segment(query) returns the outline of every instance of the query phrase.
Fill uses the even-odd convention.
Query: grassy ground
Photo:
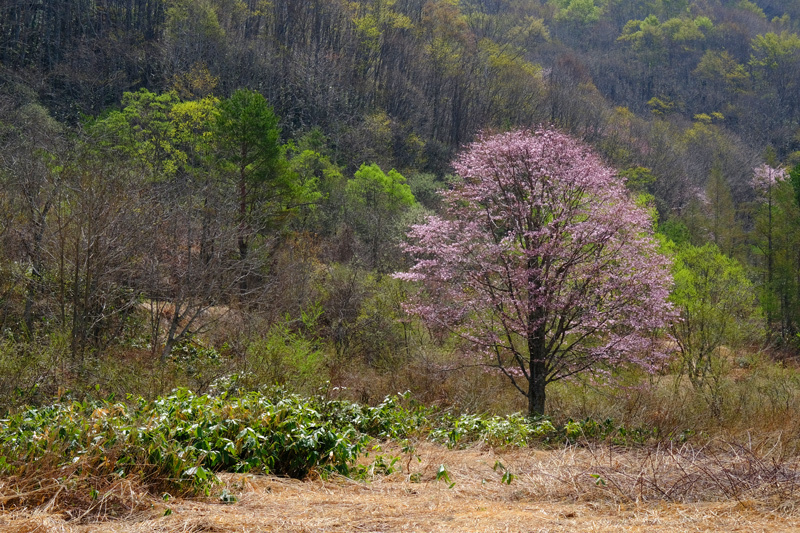
[[[237,501],[223,504],[218,494],[207,498],[162,500],[137,491],[135,486],[117,487],[115,494],[102,495],[84,518],[70,517],[70,509],[49,509],[47,500],[37,507],[0,514],[0,530],[11,533],[44,532],[98,533],[103,532],[254,532],[269,531],[298,532],[477,532],[502,531],[521,532],[634,531],[661,532],[702,531],[800,531],[800,479],[796,462],[783,460],[768,450],[754,450],[717,443],[701,447],[652,447],[623,450],[608,446],[588,447],[571,446],[552,450],[517,449],[505,451],[476,446],[466,450],[451,450],[424,442],[410,457],[389,445],[383,452],[400,455],[404,471],[358,483],[344,478],[295,480],[265,476],[223,475],[223,489]],[[114,520],[107,520],[102,506],[126,511]],[[501,477],[506,471],[514,475],[509,484]],[[448,480],[439,473],[445,464]]]
[[[255,475],[220,474],[223,483],[207,497],[159,497],[176,475],[160,473],[164,480],[147,479],[147,469],[130,468],[131,474],[120,479],[105,472],[105,452],[95,456],[99,466],[85,453],[76,463],[59,453],[44,463],[28,463],[14,475],[0,478],[0,532],[18,533],[37,532],[323,532],[481,532],[485,531],[560,532],[800,531],[800,369],[794,360],[783,361],[759,354],[727,357],[716,387],[696,390],[671,370],[652,376],[625,370],[610,384],[588,381],[555,383],[548,391],[548,409],[559,429],[572,420],[613,421],[613,428],[626,428],[628,435],[585,435],[570,439],[572,444],[532,440],[534,447],[492,448],[465,435],[453,450],[420,440],[411,454],[397,444],[385,443],[382,450],[360,460],[369,469],[379,454],[399,457],[400,471],[356,481],[334,476],[322,481],[315,470],[303,481]],[[0,413],[15,413],[23,404],[46,405],[64,387],[79,399],[85,389],[101,397],[130,393],[150,399],[181,385],[207,393],[216,378],[246,371],[247,388],[277,381],[306,394],[322,392],[375,405],[383,396],[407,389],[422,402],[451,413],[508,413],[525,409],[524,397],[511,390],[504,378],[478,369],[454,372],[437,354],[388,367],[351,361],[325,367],[323,358],[297,336],[280,330],[253,348],[241,360],[198,344],[189,344],[164,365],[145,352],[84,365],[82,372],[61,372],[65,358],[45,351],[19,357],[15,345],[0,345]],[[91,429],[106,411],[88,409]],[[387,411],[389,427],[404,422]],[[710,400],[718,400],[719,412],[712,416]],[[448,427],[437,442],[445,442],[453,428]],[[80,445],[90,449],[94,433]],[[281,376],[295,376],[299,382],[282,381]],[[166,432],[165,442],[174,444],[173,433]],[[129,449],[116,451],[138,457]],[[94,474],[86,465],[103,470]]]

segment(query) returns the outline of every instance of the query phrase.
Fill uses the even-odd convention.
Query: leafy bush
[[[343,401],[334,401],[326,402],[325,408],[329,416],[340,423],[351,425],[363,433],[372,437],[380,439],[401,439],[414,435],[423,435],[429,428],[433,411],[408,398],[409,393],[396,396],[388,396],[381,403],[374,407],[364,406],[354,403]]]
[[[279,323],[271,326],[264,335],[251,340],[245,354],[246,366],[240,385],[248,389],[255,389],[261,386],[279,384],[295,390],[314,390],[325,380],[324,359],[317,343],[291,330],[288,323]]]
[[[547,417],[531,420],[518,413],[503,417],[466,414],[456,417],[444,416],[434,423],[429,435],[430,440],[444,444],[450,448],[464,447],[477,442],[482,442],[492,447],[520,447],[538,443],[547,445],[568,442],[573,443],[606,441],[618,445],[636,445],[643,444],[657,436],[656,430],[643,428],[629,428],[623,425],[619,425],[612,419],[606,419],[601,422],[591,418],[578,421],[569,418],[562,426],[556,426]]]
[[[198,395],[183,388],[154,401],[129,398],[127,402],[115,402],[113,398],[59,403],[41,408],[29,408],[0,421],[0,475],[8,475],[37,484],[44,478],[63,480],[75,491],[91,494],[120,480],[135,480],[153,491],[178,491],[184,493],[208,493],[217,481],[217,472],[256,472],[304,478],[313,470],[323,475],[333,472],[357,478],[391,474],[401,469],[397,458],[379,454],[367,465],[356,463],[363,454],[368,456],[373,439],[401,441],[407,450],[409,439],[428,439],[455,448],[478,442],[495,447],[525,446],[533,442],[555,442],[608,439],[623,444],[644,442],[653,432],[625,430],[609,420],[599,422],[589,419],[578,422],[570,420],[558,430],[549,419],[531,421],[520,414],[505,416],[452,415],[424,407],[404,395],[387,397],[373,408],[341,400],[301,397],[276,388],[265,392],[251,392],[237,397]]]
[[[48,467],[56,469],[79,463],[83,473],[95,476],[137,476],[158,488],[177,488],[185,491],[208,490],[215,481],[214,472],[266,472],[300,478],[317,468],[347,474],[371,438],[350,426],[337,426],[332,419],[323,417],[314,402],[293,395],[253,393],[237,398],[198,396],[186,390],[178,390],[174,395],[151,402],[139,400],[130,405],[109,400],[98,400],[55,405],[38,409],[29,409],[4,420],[0,432],[0,474],[22,475]]]
[[[608,418],[601,422],[590,418],[578,421],[569,419],[557,434],[558,438],[563,441],[573,442],[586,441],[609,441],[614,444],[623,445],[643,444],[656,436],[656,430],[644,428],[629,428],[615,423],[613,419]]]
[[[457,417],[444,416],[430,433],[431,440],[445,444],[450,448],[454,448],[467,444],[479,441],[484,442],[491,446],[499,447],[527,445],[531,437],[540,437],[556,431],[549,420],[543,420],[532,422],[519,413],[515,413],[504,417],[497,416],[483,417],[479,415],[463,414]]]

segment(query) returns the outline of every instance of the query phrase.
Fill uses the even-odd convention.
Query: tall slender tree
[[[237,237],[237,245],[241,261],[247,258],[250,240],[255,229],[253,220],[259,213],[258,206],[271,201],[278,201],[288,184],[284,182],[280,167],[282,153],[277,116],[261,94],[248,90],[238,90],[228,99],[222,101],[216,123],[216,140],[222,168],[236,182],[239,231]]]
[[[759,197],[761,204],[756,215],[756,226],[755,230],[756,248],[762,257],[762,270],[763,274],[762,291],[762,303],[765,313],[767,334],[770,336],[775,333],[780,304],[776,291],[775,269],[776,257],[776,225],[777,217],[780,207],[780,190],[784,184],[788,185],[787,179],[788,175],[784,169],[766,164],[762,164],[754,170],[752,185]]]

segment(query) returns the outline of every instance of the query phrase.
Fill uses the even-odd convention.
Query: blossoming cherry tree
[[[452,331],[466,340],[472,354],[500,370],[527,399],[530,417],[545,413],[545,392],[547,384],[587,371],[606,371],[623,362],[632,362],[652,371],[664,355],[654,340],[656,333],[673,314],[667,299],[671,285],[669,261],[658,252],[649,213],[632,200],[622,182],[587,146],[556,130],[543,129],[485,136],[467,148],[454,164],[459,179],[443,196],[443,213],[411,228],[406,250],[416,262],[410,270],[395,277],[420,283],[422,290],[407,303],[406,310],[436,327]]]

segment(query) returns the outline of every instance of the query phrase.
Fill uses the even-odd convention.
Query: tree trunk
[[[242,262],[246,259],[248,254],[247,215],[247,189],[246,168],[243,163],[240,169],[239,184],[239,226],[237,239],[237,243],[240,257],[239,258]],[[242,153],[243,160],[246,156],[246,152],[243,148]]]
[[[527,305],[527,343],[529,363],[528,403],[528,417],[533,418],[543,416],[545,411],[546,389],[548,371],[546,337],[546,315],[542,308],[529,298]],[[528,271],[528,285],[534,293],[540,286],[540,280],[537,274],[534,274],[543,262],[542,257],[530,256],[527,263]],[[530,250],[534,245],[530,242],[526,242],[525,249]]]
[[[49,201],[40,214],[34,213],[34,229],[30,255],[32,269],[30,278],[28,280],[24,312],[24,319],[25,333],[30,340],[34,335],[33,306],[42,282],[42,273],[44,266],[42,244],[44,233],[47,213],[49,210]]]
[[[161,354],[160,361],[161,365],[165,363],[170,355],[174,346],[179,339],[180,334],[177,334],[179,323],[182,317],[181,310],[181,304],[177,300],[174,304],[173,313],[170,320],[170,326],[166,336],[164,346]]]
[[[545,412],[546,388],[546,364],[542,362],[531,362],[530,369],[530,375],[528,393],[528,418],[534,418],[543,416]]]
[[[529,370],[530,370],[528,392],[528,417],[531,418],[543,416],[545,412],[545,403],[546,395],[545,390],[547,382],[548,366],[546,360],[546,334],[544,324],[539,310],[533,310],[529,316],[528,346],[530,363]]]
[[[245,264],[249,251],[247,213],[247,186],[246,165],[247,151],[244,145],[241,152],[242,162],[240,167],[239,188],[239,225],[237,238],[237,242],[239,253],[239,257],[242,267],[241,277],[239,281],[240,289],[240,296],[243,302],[248,292],[249,285],[248,281],[247,268]]]

